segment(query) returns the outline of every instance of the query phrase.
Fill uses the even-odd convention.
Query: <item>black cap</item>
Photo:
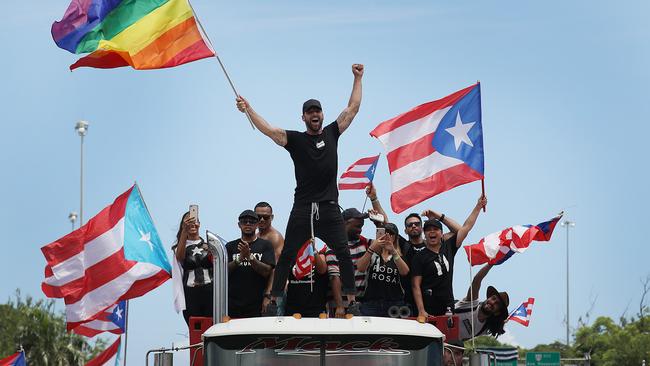
[[[369,217],[368,213],[362,213],[355,208],[348,208],[342,212],[343,218],[346,221],[350,219],[356,218],[359,219],[365,219]]]
[[[430,220],[425,221],[423,225],[423,231],[425,231],[429,228],[434,227],[432,228],[437,228],[441,230],[443,229],[442,223],[439,221],[434,219],[430,219]]]
[[[392,223],[385,223],[383,226],[385,229],[387,233],[391,233],[393,235],[398,235],[399,231],[396,225]]]
[[[253,218],[257,220],[259,220],[259,216],[253,211],[249,209],[245,210],[240,214],[238,218],[241,219],[247,217]]]
[[[310,109],[311,108],[315,107],[319,109],[319,110],[323,110],[319,101],[315,99],[310,99],[303,103],[302,112],[304,113]]]

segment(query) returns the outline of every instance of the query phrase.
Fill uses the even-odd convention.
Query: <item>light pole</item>
[[[69,214],[68,218],[72,225],[72,231],[74,231],[75,226],[75,222],[77,218],[77,213],[73,211]]]
[[[89,124],[87,121],[82,120],[76,123],[75,129],[81,138],[80,151],[80,206],[79,217],[80,227],[83,226],[83,145],[84,137],[87,133]]]
[[[569,230],[571,227],[575,227],[575,222],[570,221],[566,220],[561,223],[561,226],[566,227],[566,288],[566,345],[569,346],[570,344],[570,328],[569,323],[570,325],[569,308],[569,275]]]

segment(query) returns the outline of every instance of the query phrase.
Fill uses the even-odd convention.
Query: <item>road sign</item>
[[[561,366],[560,361],[560,352],[530,352],[526,354],[526,366]]]

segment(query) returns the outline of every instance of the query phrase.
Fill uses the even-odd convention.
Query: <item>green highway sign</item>
[[[560,366],[560,352],[530,352],[526,354],[526,366]]]

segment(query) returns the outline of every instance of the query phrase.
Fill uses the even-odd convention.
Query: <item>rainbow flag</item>
[[[136,69],[154,69],[172,67],[215,55],[213,48],[199,25],[188,0],[72,0],[61,21],[53,23],[51,31],[54,41],[59,47],[76,54],[90,53],[70,66],[71,70],[81,67],[112,68],[130,66]]]

